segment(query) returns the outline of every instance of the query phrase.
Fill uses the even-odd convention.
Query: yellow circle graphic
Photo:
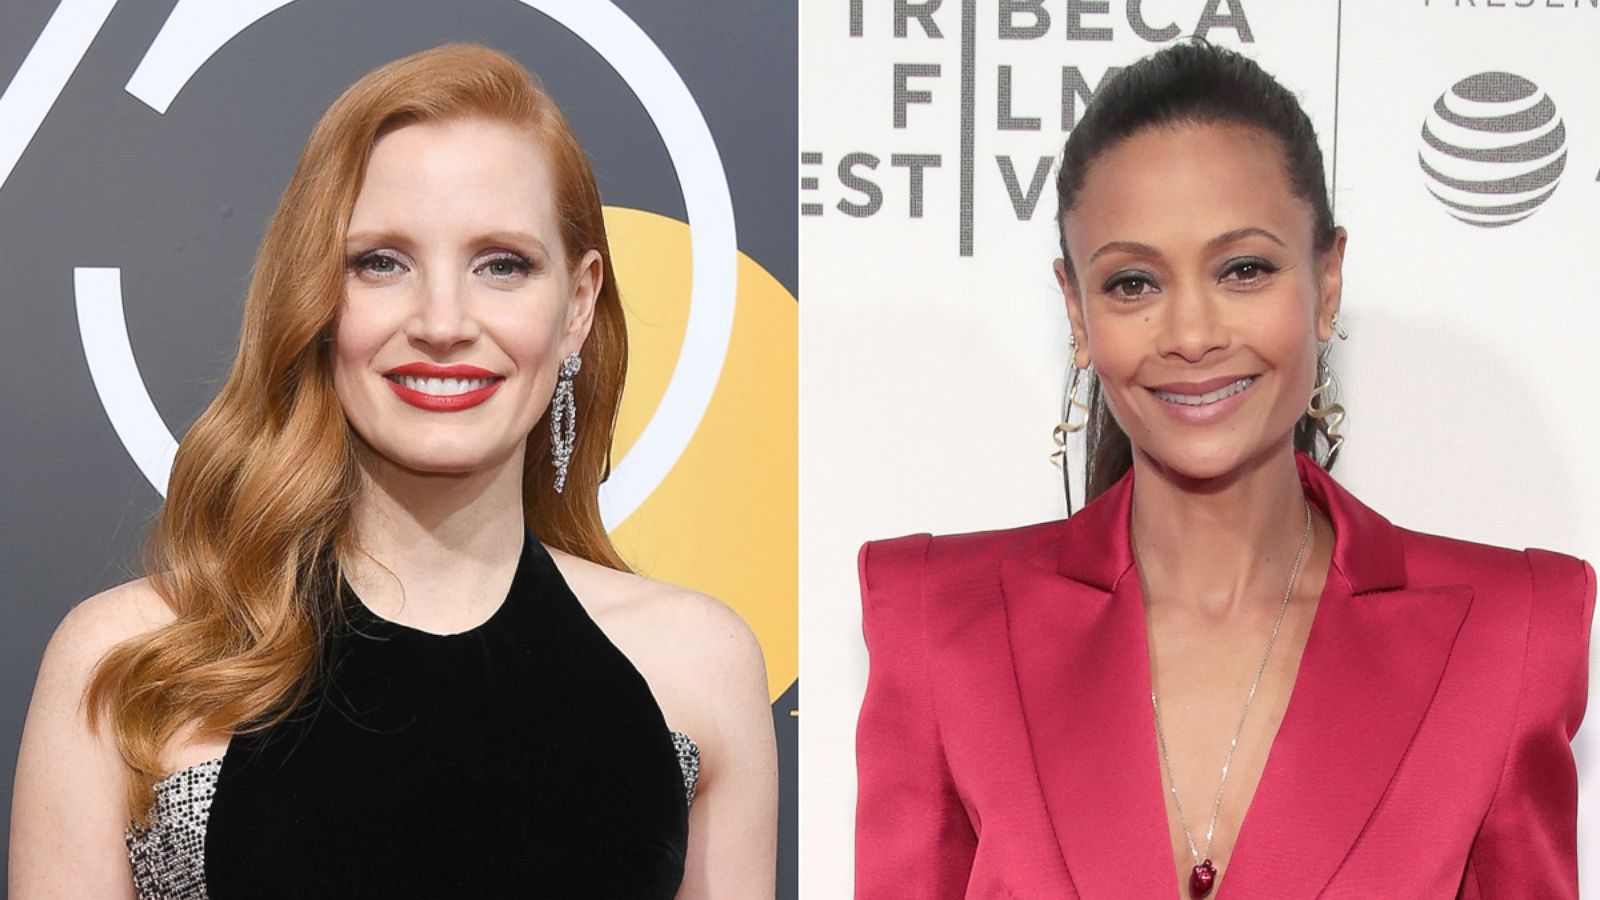
[[[611,535],[623,557],[642,574],[710,594],[736,610],[753,629],[765,653],[770,695],[775,701],[797,678],[798,400],[797,302],[781,283],[751,258],[739,253],[736,310],[727,356],[713,397],[691,441],[661,484]],[[625,456],[659,404],[679,355],[688,316],[691,282],[690,227],[674,218],[622,207],[605,207],[606,225],[628,327],[629,369],[613,449],[613,463]]]

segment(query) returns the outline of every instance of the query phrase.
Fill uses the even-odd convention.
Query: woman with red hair
[[[623,315],[593,172],[561,112],[521,65],[486,47],[455,45],[416,54],[371,72],[343,94],[317,124],[265,237],[248,294],[239,351],[224,388],[183,439],[151,547],[150,576],[85,601],[63,621],[45,654],[19,757],[12,836],[12,897],[482,896],[677,897],[772,894],[775,862],[776,759],[760,649],[743,621],[714,599],[633,575],[609,542],[597,508],[628,357]]]

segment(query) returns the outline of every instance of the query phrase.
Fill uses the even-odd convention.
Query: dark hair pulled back
[[[1333,247],[1336,231],[1324,175],[1323,158],[1314,128],[1295,96],[1252,60],[1236,52],[1196,40],[1171,45],[1119,71],[1097,92],[1066,142],[1056,182],[1061,251],[1068,277],[1077,278],[1065,239],[1065,218],[1074,208],[1093,160],[1120,142],[1150,128],[1198,124],[1230,124],[1256,128],[1275,137],[1281,147],[1291,190],[1311,208],[1314,248],[1320,253]],[[1132,465],[1132,444],[1108,410],[1098,379],[1090,372],[1089,379],[1089,422],[1087,432],[1086,490],[1090,501],[1120,479]],[[1330,453],[1325,421],[1304,415],[1294,429],[1294,448],[1312,455],[1324,468],[1332,468],[1336,454]],[[1324,351],[1319,353],[1317,381],[1322,383],[1328,370]]]

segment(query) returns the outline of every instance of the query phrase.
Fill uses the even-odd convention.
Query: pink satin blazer
[[[1308,497],[1331,518],[1336,535],[1332,564],[1286,712],[1218,892],[1221,900],[1569,899],[1577,896],[1576,833],[1577,780],[1570,741],[1584,714],[1595,572],[1580,560],[1544,551],[1518,552],[1403,531],[1363,505],[1303,455],[1298,466]],[[1081,898],[1087,900],[1178,897],[1154,731],[1142,599],[1128,540],[1131,474],[1070,520],[999,532],[939,537],[919,535],[865,545],[859,559],[871,669],[858,727],[857,897],[872,900],[931,898]]]

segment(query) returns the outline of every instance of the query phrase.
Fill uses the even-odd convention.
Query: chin
[[[1257,448],[1245,448],[1232,441],[1190,441],[1167,446],[1145,449],[1140,452],[1158,467],[1185,481],[1199,482],[1215,481],[1238,471],[1258,455]]]
[[[416,474],[446,476],[466,476],[488,467],[483,461],[466,459],[446,458],[430,458],[416,460],[401,460],[398,465]]]
[[[502,449],[467,446],[451,446],[444,442],[433,442],[423,447],[420,442],[412,441],[403,446],[366,445],[372,454],[395,468],[417,475],[452,476],[466,476],[506,464],[516,454]]]
[[[447,456],[432,455],[422,456],[379,453],[385,462],[396,468],[415,475],[440,476],[466,476],[486,467],[481,461]]]

